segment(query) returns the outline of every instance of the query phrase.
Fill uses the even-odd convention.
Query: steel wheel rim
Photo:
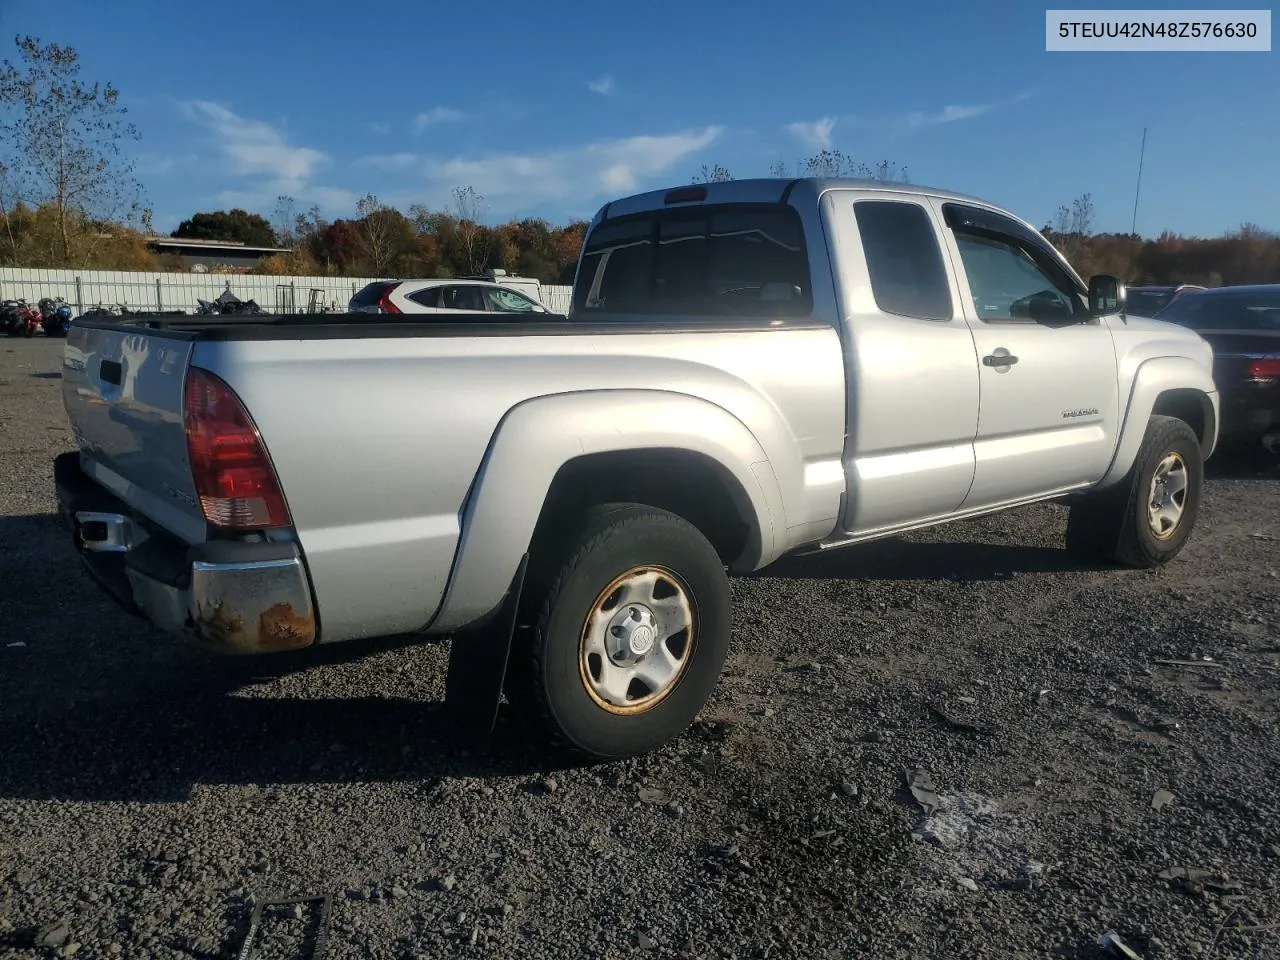
[[[586,617],[580,638],[579,667],[583,687],[597,706],[615,715],[634,716],[651,710],[669,695],[685,674],[694,650],[693,608],[686,585],[671,571],[656,565],[635,566],[614,579],[597,595]]]
[[[1178,452],[1168,452],[1156,467],[1151,480],[1147,502],[1147,516],[1149,528],[1153,536],[1159,540],[1167,540],[1177,532],[1185,512],[1189,487],[1189,475],[1184,458]]]

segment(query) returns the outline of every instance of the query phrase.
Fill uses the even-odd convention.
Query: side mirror
[[[1127,295],[1126,286],[1123,281],[1113,275],[1099,274],[1091,277],[1088,286],[1089,313],[1094,316],[1117,314],[1124,316],[1127,304]]]

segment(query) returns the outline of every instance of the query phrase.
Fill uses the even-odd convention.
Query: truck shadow
[[[266,657],[227,657],[205,652],[161,633],[119,610],[90,583],[55,516],[0,517],[0,788],[0,798],[156,802],[184,801],[197,785],[407,781],[426,786],[450,776],[532,776],[569,763],[548,751],[524,725],[507,721],[505,704],[495,733],[483,740],[461,734],[441,700],[447,647],[415,636],[356,641]],[[338,667],[333,680],[296,675]]]
[[[494,735],[482,740],[456,732],[442,701],[410,696],[364,695],[301,697],[256,690],[289,673],[315,668],[320,658],[308,663],[274,664],[270,672],[203,663],[180,652],[130,663],[130,645],[121,644],[116,659],[100,653],[77,664],[91,666],[94,680],[51,692],[55,676],[69,672],[67,654],[29,652],[26,665],[9,650],[1,654],[0,725],[6,745],[0,771],[0,797],[78,801],[173,802],[187,800],[197,785],[295,784],[349,782],[415,782],[426,788],[446,777],[526,777],[566,765],[537,745],[528,730],[501,717]]]

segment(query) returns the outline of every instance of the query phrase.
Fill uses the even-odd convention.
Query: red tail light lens
[[[390,295],[393,287],[389,287],[382,295],[379,299],[378,306],[382,313],[387,314],[400,314],[403,312],[390,300]]]
[[[1258,380],[1280,378],[1280,356],[1259,359],[1251,361],[1248,368],[1248,374],[1249,378]]]
[[[218,377],[197,367],[188,370],[185,391],[184,419],[191,470],[204,515],[209,523],[228,529],[254,529],[291,525],[291,518],[269,458],[254,423],[236,394]]]

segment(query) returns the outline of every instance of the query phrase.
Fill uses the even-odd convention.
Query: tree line
[[[81,80],[79,54],[72,48],[18,35],[17,63],[5,58],[0,71],[0,265],[141,270],[183,269],[180,258],[156,255],[147,240],[156,235],[126,147],[140,138],[114,85]],[[579,220],[558,226],[537,218],[514,219],[495,225],[485,224],[486,200],[471,186],[457,186],[443,210],[417,203],[402,211],[369,193],[357,202],[353,216],[327,221],[316,206],[302,211],[293,197],[280,196],[271,217],[242,209],[202,211],[181,222],[172,237],[237,241],[250,246],[288,248],[263,260],[253,272],[283,275],[403,276],[443,277],[480,274],[491,267],[553,283],[571,283],[587,225]],[[1250,224],[1217,238],[1184,237],[1167,232],[1152,240],[1133,234],[1093,233],[1093,199],[1086,193],[1063,207],[1042,231],[1083,275],[1111,272],[1133,283],[1209,285],[1280,281],[1280,235]],[[773,164],[769,176],[856,177],[910,183],[907,170],[888,160],[869,165],[835,149],[824,149],[809,157]],[[704,165],[692,178],[695,183],[733,181],[734,175],[722,164]]]
[[[1171,285],[1185,283],[1211,287],[1240,284],[1280,282],[1280,235],[1249,222],[1217,238],[1186,237],[1166,230],[1152,240],[1133,233],[1095,233],[1092,229],[1094,212],[1092,196],[1085,192],[1068,205],[1059,206],[1055,219],[1041,228],[1043,235],[1055,245],[1083,278],[1102,273],[1118,276],[1131,285]]]

